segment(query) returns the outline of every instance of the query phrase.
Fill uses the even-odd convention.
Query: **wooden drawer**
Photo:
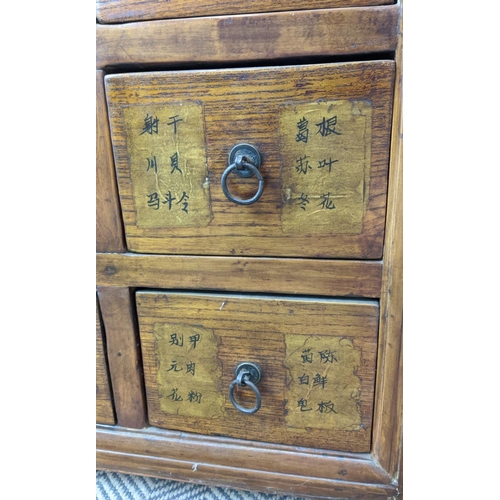
[[[98,307],[96,307],[96,422],[102,424],[115,424],[115,419],[113,405],[111,395],[111,391],[106,358],[103,340],[103,334]]]
[[[106,76],[106,86],[120,198],[128,247],[130,251],[146,253],[309,257],[377,259],[382,255],[386,206],[390,127],[394,69],[393,61],[369,62],[219,70],[179,71]],[[252,205],[237,204],[225,196],[220,182],[229,165],[228,155],[233,146],[247,142],[259,149],[262,159],[263,195]],[[233,171],[226,180],[231,195],[244,200],[252,197],[257,189],[257,178],[238,178]]]
[[[251,13],[341,7],[353,7],[385,5],[395,3],[391,0],[313,0],[306,2],[299,0],[254,0],[250,2],[246,0],[223,1],[217,0],[170,0],[162,2],[155,0],[96,0],[97,20],[102,23],[128,22],[130,21],[187,17],[193,17],[232,14],[244,14]]]
[[[209,435],[219,435],[256,441],[344,451],[370,452],[379,307],[377,302],[255,296],[221,295],[143,291],[136,294],[149,420],[151,426]],[[240,362],[256,362],[263,370],[262,380],[257,386],[263,400],[260,409],[252,414],[241,413],[229,400],[228,389],[235,378],[234,370]],[[256,404],[256,396],[248,387],[243,389],[236,385],[234,391],[236,403],[248,408]]]

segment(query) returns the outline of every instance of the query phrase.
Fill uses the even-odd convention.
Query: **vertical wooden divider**
[[[146,406],[139,338],[137,325],[135,319],[134,302],[129,288],[121,287],[98,287],[98,294],[102,317],[106,333],[109,369],[112,382],[116,415],[118,425],[130,428],[142,428],[147,426]]]
[[[96,128],[96,252],[124,252],[126,248],[117,189],[109,126],[103,78],[105,72],[97,70],[96,75],[96,115],[97,119]]]
[[[402,100],[402,24],[400,15],[400,25],[398,35],[398,46],[396,52],[396,74],[391,142],[389,177],[389,193],[387,207],[387,218],[383,261],[382,290],[380,305],[379,350],[378,359],[373,434],[373,454],[378,463],[397,481],[401,464],[402,432],[402,341],[403,319],[403,133]]]
[[[114,407],[112,400],[112,391],[110,381],[107,357],[105,353],[105,343],[101,315],[98,301],[96,299],[96,423],[112,425],[116,423]]]

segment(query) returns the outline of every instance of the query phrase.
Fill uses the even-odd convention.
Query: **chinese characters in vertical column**
[[[146,172],[150,172],[155,175],[156,179],[157,190],[146,194],[146,203],[149,208],[153,210],[158,210],[163,208],[168,211],[179,210],[187,215],[189,214],[189,194],[185,191],[176,191],[174,187],[169,190],[169,176],[176,175],[183,176],[183,171],[180,166],[180,158],[179,151],[175,150],[168,158],[168,167],[160,164],[155,153],[151,153],[150,157],[146,158],[147,163]],[[150,115],[147,112],[144,120],[144,124],[139,134],[158,135],[160,119],[156,116]],[[169,116],[170,121],[166,121],[167,133],[176,136],[180,127],[180,123],[185,120],[178,115]],[[156,145],[161,145],[152,138],[151,141],[152,148]]]

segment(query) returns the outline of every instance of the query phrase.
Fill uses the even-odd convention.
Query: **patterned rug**
[[[96,500],[303,500],[295,497],[273,495],[232,489],[221,487],[213,487],[146,477],[101,471],[96,471]]]

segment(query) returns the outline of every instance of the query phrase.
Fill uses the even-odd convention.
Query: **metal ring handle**
[[[244,161],[238,161],[239,164],[252,172],[252,175],[254,175],[258,178],[259,182],[258,191],[252,198],[248,199],[242,199],[234,197],[229,191],[227,187],[227,177],[233,170],[238,168],[237,163],[233,163],[227,167],[222,176],[221,181],[221,186],[224,193],[227,198],[231,201],[238,204],[245,205],[249,205],[255,203],[261,196],[263,192],[264,186],[264,180],[262,175],[256,166],[248,162]]]
[[[231,402],[236,409],[243,413],[248,414],[252,414],[256,412],[260,409],[261,403],[261,396],[259,391],[255,384],[249,380],[250,374],[247,370],[242,370],[238,375],[236,379],[230,384],[229,391],[229,397]],[[256,405],[252,408],[246,408],[238,404],[235,399],[233,393],[235,385],[239,385],[243,387],[249,386],[256,395]]]

